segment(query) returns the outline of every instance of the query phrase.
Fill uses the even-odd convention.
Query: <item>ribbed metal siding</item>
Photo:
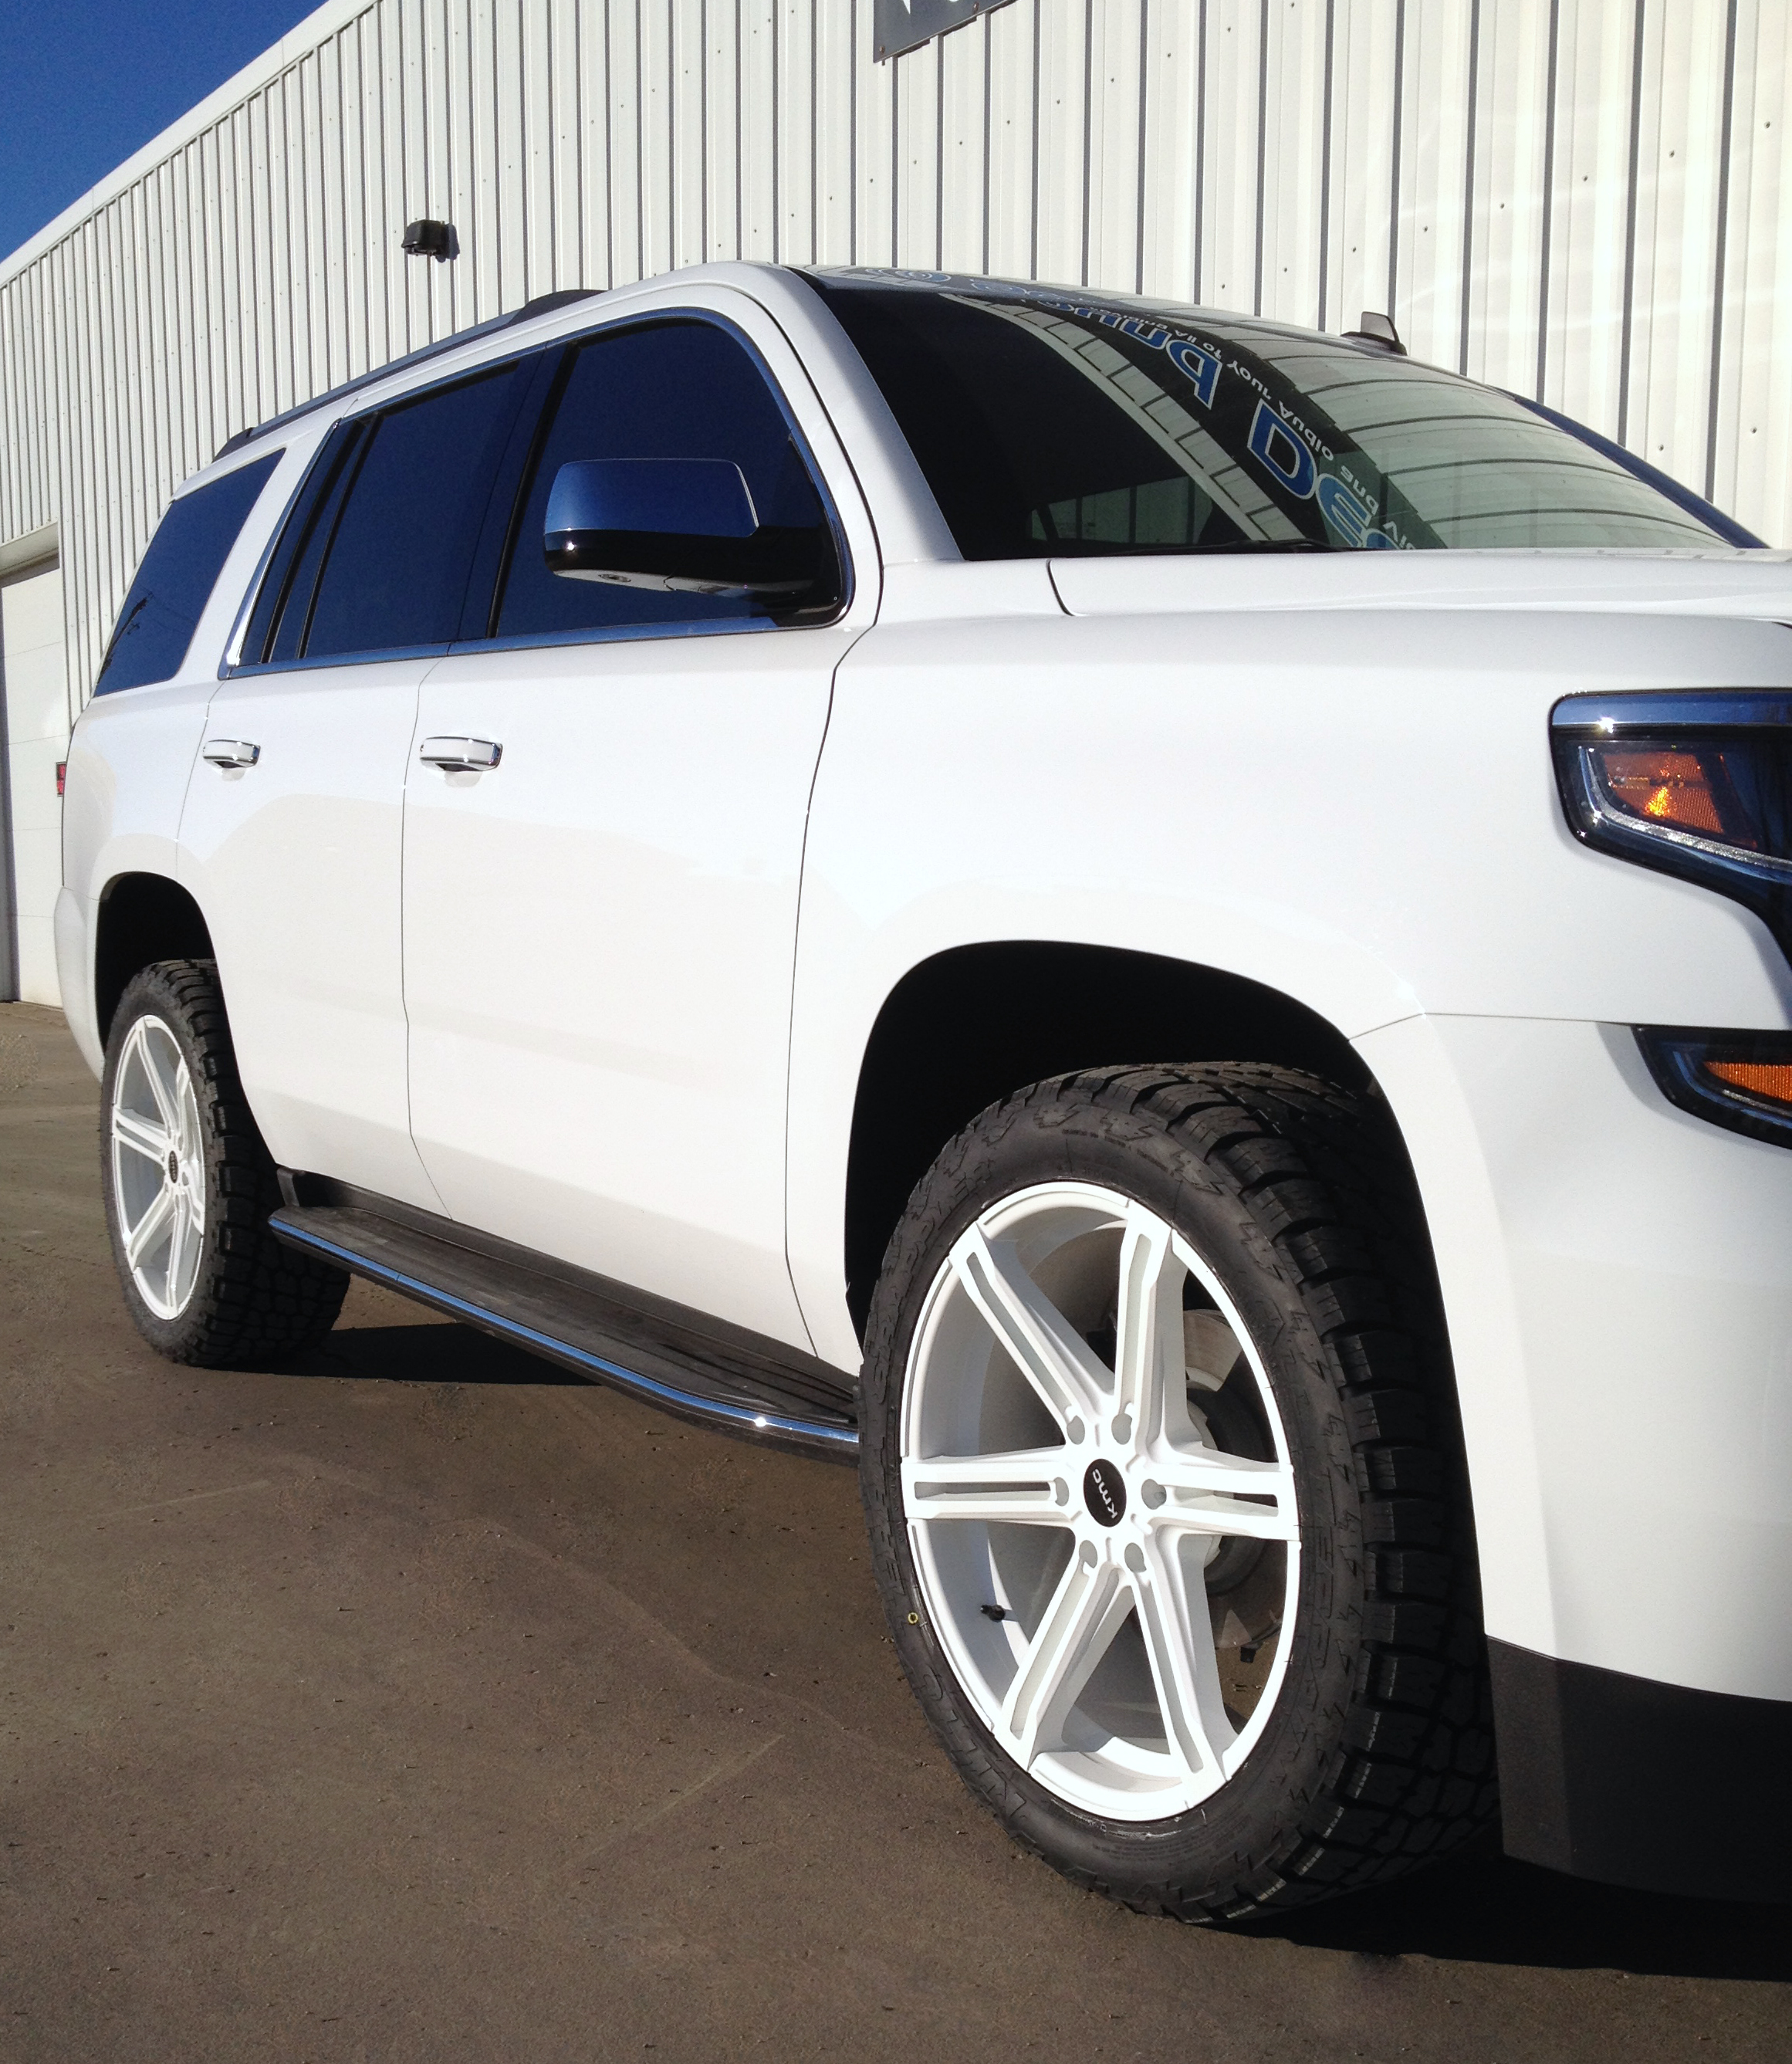
[[[236,429],[428,340],[559,286],[614,284],[701,259],[739,256],[985,270],[1201,300],[1336,329],[1367,307],[1391,310],[1415,354],[1541,397],[1617,436],[1779,542],[1792,534],[1792,158],[1786,151],[1792,14],[1782,0],[1021,0],[887,67],[871,63],[871,0],[382,0],[321,10],[308,48],[168,139],[166,154],[0,281],[0,540],[58,520],[70,618],[71,697],[85,688],[138,554],[172,487]],[[449,267],[403,259],[399,230],[422,213],[453,220],[464,255]]]

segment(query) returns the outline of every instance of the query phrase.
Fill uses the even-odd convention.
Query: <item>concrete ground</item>
[[[614,2058],[1095,2059],[1734,2060],[1792,2058],[1792,1911],[1637,1897],[1557,1878],[1484,1853],[1283,1925],[1224,1934],[1139,1919],[1076,1891],[1013,1848],[958,1787],[900,1681],[868,1579],[852,1476],[686,1429],[360,1284],[326,1352],[280,1375],[189,1372],[159,1361],[131,1328],[113,1282],[96,1179],[96,1091],[54,1012],[8,1006],[0,1025],[0,2058],[183,2064],[185,2060],[501,2060],[506,2064]]]

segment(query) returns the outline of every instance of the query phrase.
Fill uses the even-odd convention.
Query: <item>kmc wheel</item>
[[[950,1147],[917,1191],[892,1243],[867,1329],[864,1485],[879,1581],[910,1681],[962,1776],[1018,1837],[1070,1877],[1146,1910],[1232,1918],[1348,1889],[1440,1853],[1482,1825],[1495,1803],[1472,1552],[1450,1384],[1425,1245],[1388,1130],[1339,1090],[1284,1070],[1217,1066],[1071,1077],[1037,1086],[986,1113]]]
[[[139,1299],[155,1317],[166,1323],[177,1320],[190,1302],[199,1268],[206,1217],[205,1159],[191,1070],[173,1029],[160,1017],[147,1010],[131,1018],[120,1043],[111,1086],[109,1171],[121,1260]]]
[[[279,1360],[316,1344],[332,1326],[347,1287],[347,1274],[285,1249],[267,1230],[267,1219],[280,1201],[276,1173],[242,1094],[214,966],[206,962],[163,962],[142,971],[127,987],[111,1023],[102,1087],[103,1181],[107,1224],[127,1304],[141,1332],[159,1352],[179,1362],[212,1365]]]

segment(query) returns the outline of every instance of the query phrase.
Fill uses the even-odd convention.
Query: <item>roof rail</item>
[[[597,297],[603,290],[568,288],[533,297],[519,309],[493,317],[434,341],[343,383],[259,424],[240,429],[222,444],[214,458],[220,458],[294,421],[397,373],[425,361],[462,344],[586,299]]]

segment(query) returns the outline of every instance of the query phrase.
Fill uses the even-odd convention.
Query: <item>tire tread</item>
[[[251,1367],[283,1361],[312,1348],[329,1332],[340,1309],[348,1280],[346,1272],[284,1246],[268,1229],[268,1219],[281,1202],[277,1174],[242,1088],[215,964],[201,960],[157,962],[140,971],[127,987],[114,1018],[115,1037],[143,1009],[152,1008],[186,1034],[197,1066],[195,1084],[207,1146],[207,1190],[222,1207],[215,1241],[209,1210],[206,1253],[192,1298],[175,1320],[163,1322],[141,1306],[120,1261],[129,1308],[149,1342],[171,1361],[199,1367]],[[102,1154],[111,1219],[109,1148],[103,1136]]]
[[[1273,1065],[1241,1062],[1085,1070],[1029,1086],[990,1107],[944,1151],[893,1236],[886,1276],[924,1234],[930,1188],[961,1173],[969,1156],[1024,1119],[1048,1128],[1098,1119],[1108,1138],[1170,1134],[1240,1197],[1299,1295],[1322,1346],[1358,1478],[1365,1579],[1359,1648],[1348,1710],[1325,1717],[1337,1739],[1320,1788],[1272,1852],[1239,1858],[1230,1884],[1122,1883],[1052,1855],[1033,1832],[1025,1801],[932,1681],[915,1687],[954,1761],[1017,1840],[1075,1881],[1136,1910],[1196,1921],[1239,1921],[1374,1884],[1464,1844],[1489,1824],[1496,1808],[1490,1707],[1466,1479],[1438,1292],[1409,1167],[1390,1120],[1367,1099],[1308,1074]],[[876,1330],[894,1321],[878,1299],[867,1334],[867,1371],[879,1361]],[[887,1509],[867,1490],[873,1530],[891,1528]],[[892,1621],[906,1601],[885,1584]],[[878,1543],[880,1570],[893,1567],[888,1540]]]

